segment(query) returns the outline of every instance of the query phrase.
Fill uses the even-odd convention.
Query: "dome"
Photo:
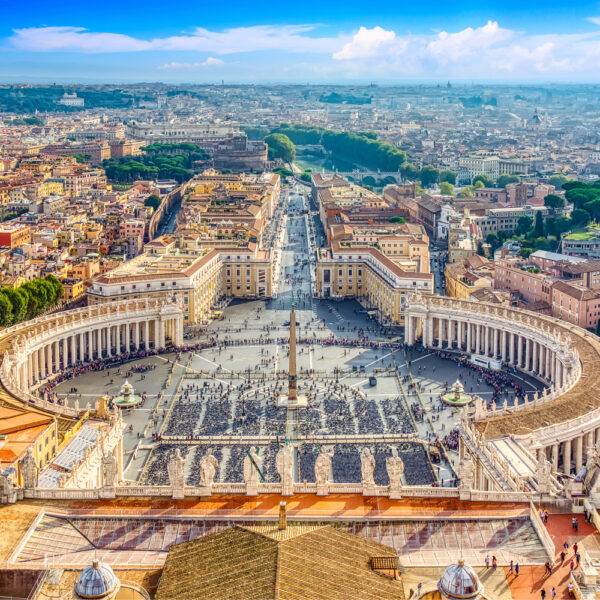
[[[482,598],[483,588],[476,573],[471,566],[465,565],[463,561],[459,561],[459,563],[450,565],[445,571],[438,583],[438,589],[443,598],[450,599],[460,599],[458,600],[472,599],[476,600]]]
[[[118,590],[120,586],[119,581],[110,566],[95,560],[92,564],[84,569],[78,579],[75,585],[75,589],[74,598],[91,599],[103,599],[111,598]]]

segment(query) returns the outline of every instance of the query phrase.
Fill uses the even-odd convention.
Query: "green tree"
[[[7,295],[0,291],[0,326],[7,327],[12,323],[13,313],[13,307]]]
[[[440,171],[439,176],[439,182],[447,182],[453,185],[456,185],[457,173],[454,171],[449,169],[445,169]]]
[[[568,217],[561,216],[551,219],[546,219],[547,234],[559,237],[564,233],[572,228],[573,222]]]
[[[519,235],[525,235],[531,231],[533,224],[533,218],[527,215],[522,215],[524,216],[519,217],[517,226],[515,232]]]
[[[485,175],[483,174],[479,174],[473,178],[473,184],[476,185],[478,181],[482,182],[483,183],[483,187],[493,187],[494,182]]]
[[[473,198],[474,196],[473,192],[473,188],[470,186],[465,186],[458,194],[459,197],[464,198]]]
[[[570,180],[564,175],[560,174],[556,174],[551,176],[548,180],[549,184],[554,186],[556,190],[560,190],[563,189],[563,185]]]
[[[534,233],[536,238],[543,237],[544,233],[544,222],[543,217],[541,211],[536,211]]]
[[[553,194],[545,195],[544,202],[544,206],[554,209],[562,209],[564,206],[564,199],[561,197]]]
[[[151,194],[146,198],[144,202],[144,206],[148,207],[152,207],[155,212],[160,206],[162,201],[160,197],[155,194]]]
[[[391,223],[405,223],[407,222],[406,218],[398,216],[394,216],[389,219],[390,224]]]
[[[439,185],[440,190],[441,194],[450,196],[454,196],[454,186],[450,183],[446,181],[442,181]]]
[[[571,214],[571,218],[575,226],[580,227],[584,227],[590,222],[591,218],[590,214],[587,210],[583,209],[574,209]]]
[[[477,181],[474,181],[474,186],[472,186],[476,189],[482,189],[486,187],[483,181],[482,181],[478,179]]]
[[[28,299],[26,291],[20,288],[5,287],[0,290],[9,300],[12,306],[12,314],[11,323],[19,323],[25,319],[27,312]]]
[[[496,185],[500,188],[505,188],[507,184],[513,183],[517,183],[521,180],[518,176],[514,175],[501,175],[497,180]]]
[[[264,138],[264,140],[268,146],[269,159],[279,158],[288,162],[293,162],[296,155],[295,147],[293,143],[287,135],[280,133],[274,133]]]
[[[598,221],[600,218],[600,197],[591,200],[585,203],[583,207],[591,216],[594,221]]]
[[[420,172],[420,177],[421,185],[426,188],[431,186],[438,181],[439,173],[438,169],[437,169],[431,165],[424,165]]]
[[[418,178],[419,174],[419,170],[411,163],[406,163],[401,166],[400,171],[403,177],[409,180],[413,181]]]

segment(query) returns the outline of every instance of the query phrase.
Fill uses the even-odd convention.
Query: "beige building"
[[[200,244],[198,238],[177,236],[162,236],[147,244],[142,254],[110,271],[95,277],[92,285],[87,291],[89,304],[137,298],[161,297],[176,298],[183,308],[185,324],[205,323],[212,317],[215,306],[220,300],[227,298],[266,298],[272,295],[272,259],[270,251],[258,249],[256,243],[244,248],[226,247],[207,249]]]
[[[398,324],[403,322],[403,309],[408,295],[417,291],[427,293],[433,292],[433,275],[428,272],[405,271],[376,247],[364,246],[344,247],[337,243],[333,243],[331,249],[320,249],[316,268],[316,293],[319,298],[356,298],[365,306],[376,311],[378,320],[383,323]]]

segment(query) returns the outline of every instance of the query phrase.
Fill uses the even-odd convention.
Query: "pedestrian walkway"
[[[600,541],[600,536],[591,523],[586,523],[583,514],[550,514],[546,527],[556,549],[555,564],[552,569],[552,574],[547,576],[543,565],[522,567],[518,576],[509,573],[509,567],[504,568],[513,598],[521,600],[536,599],[541,599],[541,590],[545,588],[547,600],[551,600],[551,589],[555,587],[557,600],[570,598],[567,588],[570,578],[570,562],[574,558],[573,545],[577,542],[579,551],[588,547],[598,548]],[[561,563],[560,554],[566,540],[569,544],[565,560]],[[572,517],[578,518],[579,527],[577,533],[572,527]]]

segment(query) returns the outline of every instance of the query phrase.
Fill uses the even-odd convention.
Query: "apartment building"
[[[367,246],[345,247],[335,241],[329,249],[320,249],[316,265],[316,295],[322,298],[355,298],[367,308],[375,310],[379,321],[387,324],[396,325],[403,323],[404,319],[403,310],[407,299],[413,292],[433,293],[433,275],[428,272],[410,272],[404,270],[377,248]]]
[[[190,324],[207,322],[212,317],[212,309],[219,300],[227,298],[266,298],[271,296],[273,279],[271,253],[267,250],[260,250],[255,243],[245,248],[227,247],[208,249],[203,247],[198,238],[169,236],[162,236],[145,245],[143,253],[108,272],[96,276],[87,292],[89,304],[132,298],[161,297],[178,301],[183,308],[185,321]]]

